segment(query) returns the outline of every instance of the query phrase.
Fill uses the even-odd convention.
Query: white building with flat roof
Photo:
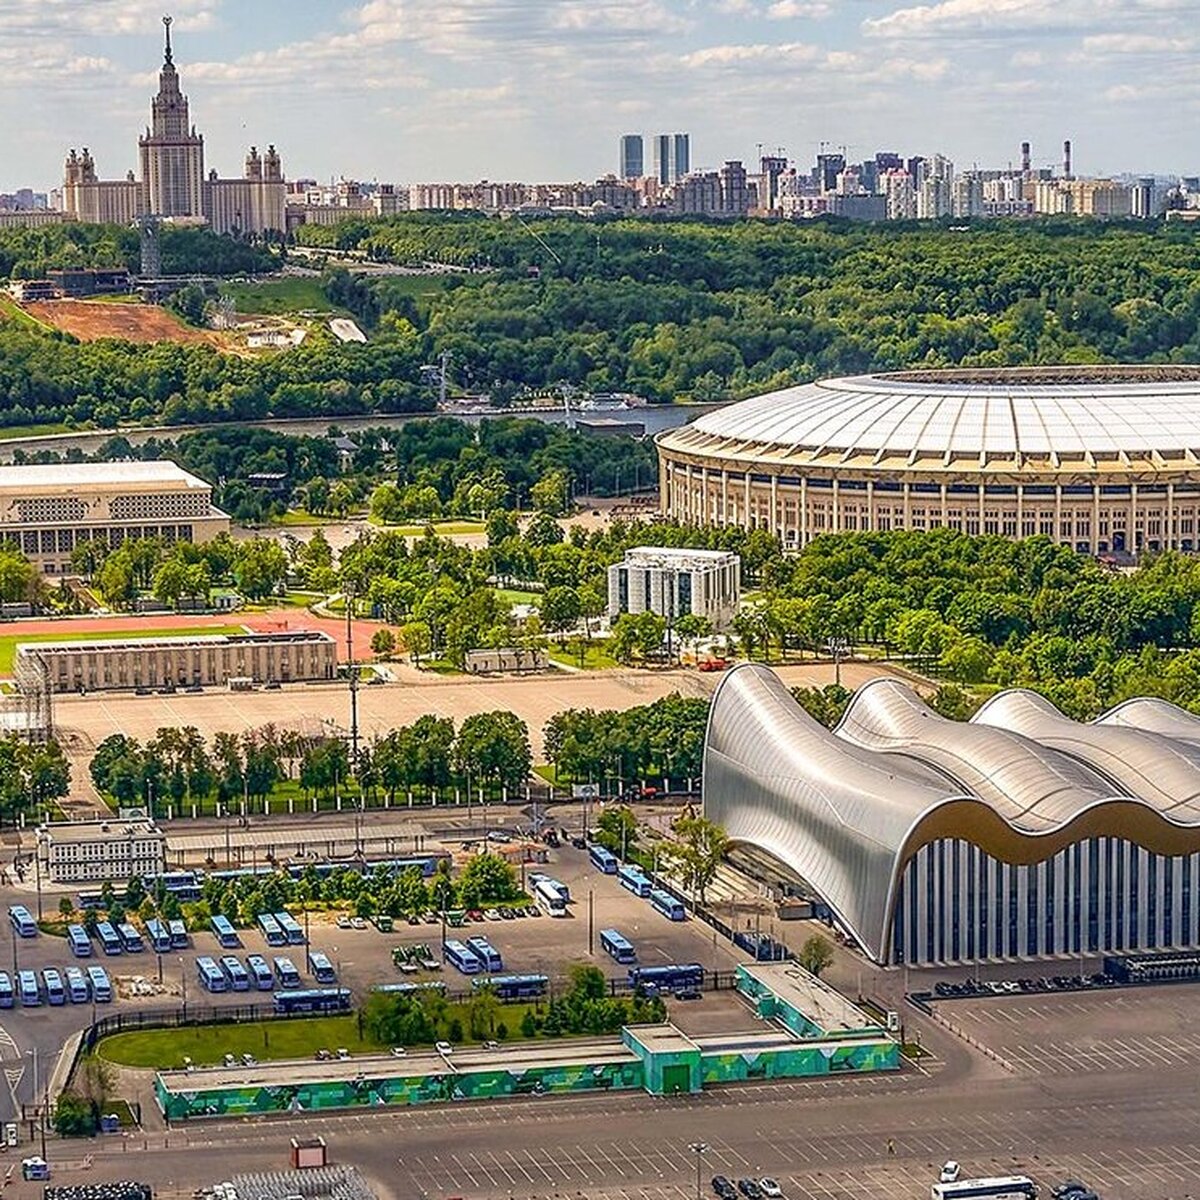
[[[637,613],[650,611],[675,620],[684,615],[693,614],[707,618],[716,632],[728,627],[737,611],[740,599],[741,573],[740,557],[732,552],[682,548],[638,547],[627,551],[624,561],[610,566],[608,572],[608,614],[611,620],[624,612]]]
[[[71,551],[79,543],[99,539],[114,547],[129,539],[161,537],[168,544],[178,541],[205,542],[229,530],[229,516],[212,505],[212,486],[168,460],[130,462],[0,466],[0,541],[11,541],[46,574],[69,574]]]
[[[37,853],[50,881],[60,883],[92,882],[110,880],[115,884],[121,884],[136,876],[162,873],[165,864],[166,836],[153,821],[143,818],[120,819],[114,818],[93,821],[45,823],[37,829]]]

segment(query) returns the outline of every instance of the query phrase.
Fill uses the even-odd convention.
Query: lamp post
[[[847,639],[840,637],[832,637],[828,639],[827,646],[828,651],[833,658],[835,666],[835,686],[841,687],[841,678],[840,671],[841,661],[849,646]]]
[[[710,1148],[708,1143],[700,1141],[689,1143],[688,1149],[694,1153],[696,1162],[695,1192],[697,1200],[701,1200],[702,1196],[701,1185],[701,1169],[703,1156]]]

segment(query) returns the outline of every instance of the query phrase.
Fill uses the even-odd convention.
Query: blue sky
[[[89,145],[105,178],[136,168],[136,136],[145,122],[160,60],[163,4],[174,14],[175,55],[198,129],[206,137],[206,164],[237,173],[247,145],[277,143],[288,175],[392,180],[589,178],[615,168],[617,139],[622,132],[690,131],[694,166],[714,166],[726,158],[754,159],[758,142],[808,163],[823,140],[860,159],[882,148],[908,154],[944,152],[960,164],[1005,165],[1028,137],[1039,165],[1058,161],[1063,137],[1073,138],[1078,172],[1200,172],[1200,0],[617,0],[0,0],[0,188],[57,183],[67,147]]]

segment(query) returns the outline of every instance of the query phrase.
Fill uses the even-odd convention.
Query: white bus
[[[534,899],[540,909],[547,915],[551,917],[563,917],[567,915],[566,903],[560,889],[554,881],[545,879],[538,882],[534,888]]]
[[[1010,1176],[961,1180],[951,1183],[933,1183],[931,1194],[932,1200],[1006,1200],[1011,1197],[1035,1198],[1038,1193],[1037,1187],[1030,1178],[1023,1176]]]

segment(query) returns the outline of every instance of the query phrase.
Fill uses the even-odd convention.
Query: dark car
[[[1085,1184],[1077,1180],[1068,1180],[1052,1188],[1051,1195],[1054,1200],[1072,1200],[1076,1197],[1091,1190]]]
[[[571,839],[571,843],[572,847],[578,850],[585,850],[587,847],[587,843],[585,839],[581,837],[576,837]]]
[[[714,1194],[722,1200],[736,1200],[737,1192],[733,1185],[728,1178],[722,1175],[714,1175],[711,1180],[711,1188]]]
[[[748,1200],[762,1200],[762,1190],[757,1180],[752,1178],[743,1178],[738,1180],[737,1187],[738,1191]]]

